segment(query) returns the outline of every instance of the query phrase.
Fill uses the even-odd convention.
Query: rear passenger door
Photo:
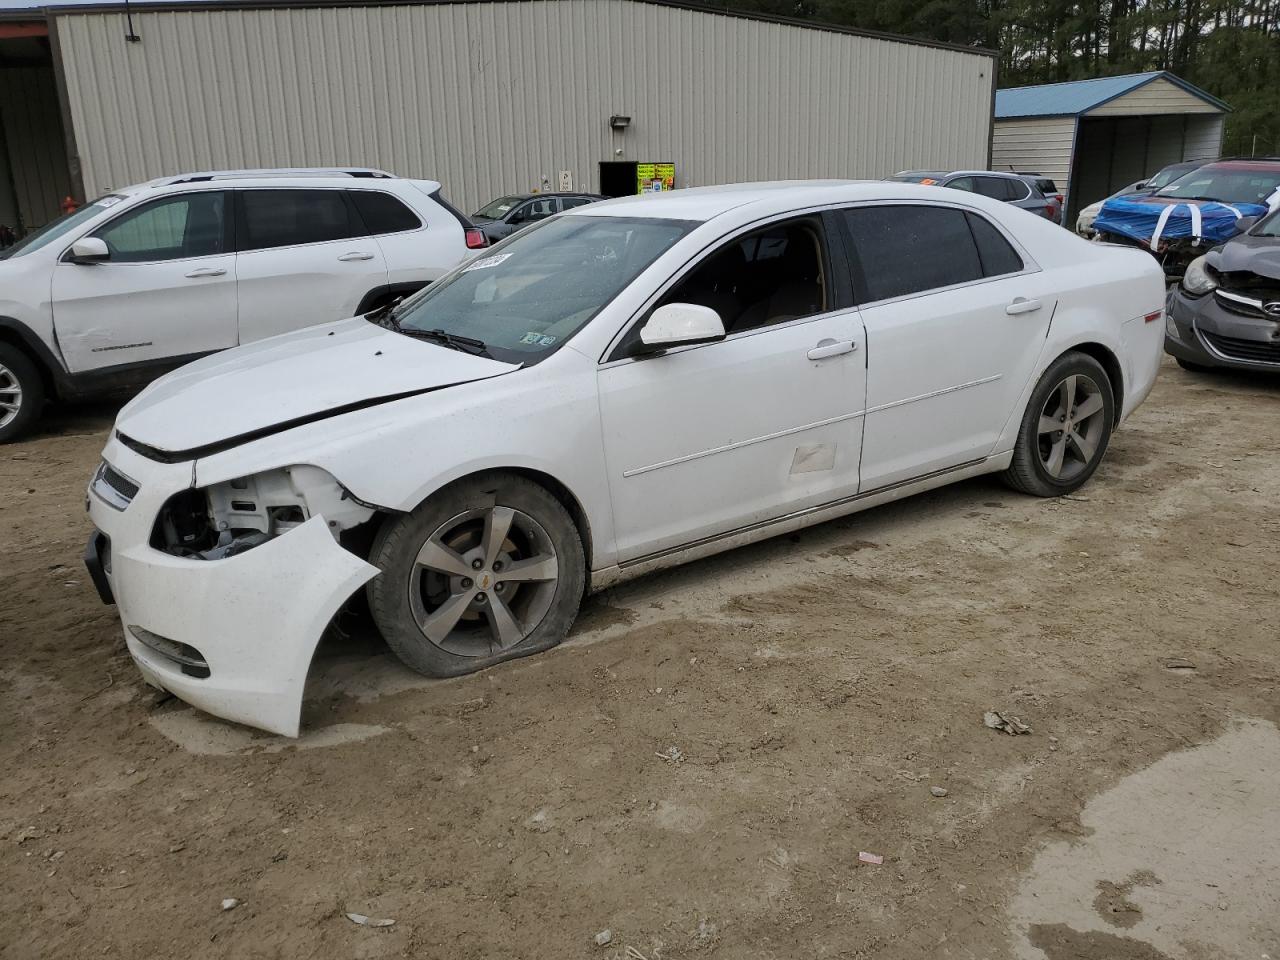
[[[270,188],[237,190],[238,223],[236,268],[239,311],[239,342],[246,343],[311,325],[351,317],[367,292],[387,284],[387,264],[377,241],[368,235],[353,202],[342,189]]]
[[[867,336],[867,398],[861,469],[862,490],[870,490],[990,456],[1009,417],[1022,414],[1016,407],[1035,368],[1056,302],[1050,285],[1032,261],[993,220],[973,210],[937,204],[863,204],[841,211],[854,264],[855,290]]]
[[[377,246],[385,260],[389,293],[400,294],[410,293],[437,279],[464,258],[466,250],[460,226],[442,209],[433,205],[431,209],[440,213],[436,216],[416,211],[398,197],[379,189],[350,189],[347,194],[355,206],[365,229],[376,241]]]

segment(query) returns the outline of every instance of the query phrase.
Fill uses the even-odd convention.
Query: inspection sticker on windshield
[[[519,343],[535,344],[541,346],[549,346],[555,343],[557,339],[556,337],[543,335],[536,332],[528,332],[520,338]]]
[[[510,257],[512,253],[502,253],[480,259],[472,263],[465,267],[463,272],[467,272],[492,267],[501,263]]]

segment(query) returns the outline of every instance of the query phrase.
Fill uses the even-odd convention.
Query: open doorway
[[[636,195],[638,191],[637,170],[638,162],[600,162],[600,194],[610,198]]]
[[[64,200],[75,193],[69,168],[63,122],[56,87],[47,24],[43,20],[0,23],[0,224],[18,237],[60,216]]]

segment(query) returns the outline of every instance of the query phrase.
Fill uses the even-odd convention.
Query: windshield
[[[1249,233],[1253,236],[1269,237],[1273,238],[1280,237],[1280,211],[1277,211],[1261,220]]]
[[[107,195],[70,213],[65,214],[26,236],[0,253],[0,259],[6,259],[25,254],[44,246],[75,229],[83,223],[97,216],[110,207],[122,201],[124,197],[116,195]]]
[[[918,183],[926,185],[931,185],[939,183],[946,174],[931,172],[905,172],[897,174],[886,179],[891,182],[895,182]]]
[[[1183,176],[1192,170],[1179,165],[1175,165],[1161,170],[1146,182],[1144,189],[1157,190],[1167,185],[1177,178]]]
[[[520,233],[398,307],[389,319],[405,333],[438,333],[481,342],[487,355],[509,363],[535,363],[557,349],[592,318],[652,262],[698,224],[686,221],[642,218],[572,216],[549,219]]]
[[[475,213],[474,216],[492,219],[501,219],[512,209],[525,198],[517,195],[495,199]]]
[[[1280,185],[1280,165],[1273,167],[1257,166],[1244,167],[1207,166],[1186,174],[1155,193],[1160,197],[1209,200],[1233,204],[1238,203],[1264,204]]]

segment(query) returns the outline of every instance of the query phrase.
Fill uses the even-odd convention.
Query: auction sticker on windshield
[[[480,269],[484,269],[498,265],[510,257],[512,253],[502,253],[483,258],[478,260],[464,268],[464,272],[468,272]]]

